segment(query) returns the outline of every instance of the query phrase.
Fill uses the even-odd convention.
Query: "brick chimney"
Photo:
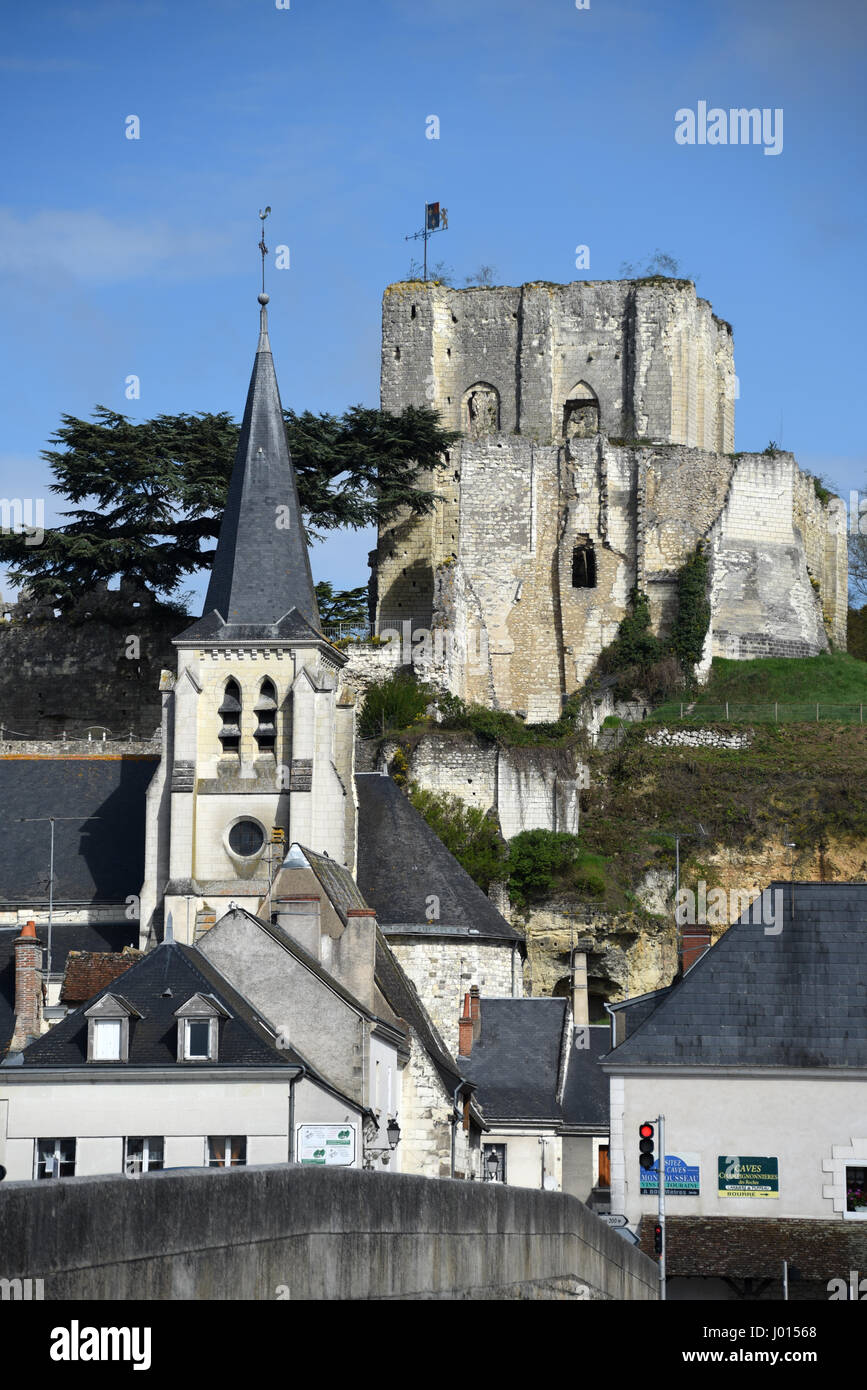
[[[479,986],[473,985],[470,989],[470,1014],[472,1022],[472,1042],[474,1043],[478,1040],[481,1030],[480,997],[480,991]]]
[[[10,1045],[10,1052],[20,1052],[27,1044],[40,1036],[42,1012],[42,946],[37,937],[34,921],[27,921],[15,943],[15,1026]]]
[[[710,933],[707,926],[701,925],[687,925],[682,928],[682,973],[685,974],[701,957],[709,948],[711,944]]]
[[[463,1014],[459,1021],[459,1041],[458,1054],[462,1057],[469,1057],[472,1051],[473,1037],[473,1019],[470,1006],[470,996],[469,992],[464,995],[464,1003]]]

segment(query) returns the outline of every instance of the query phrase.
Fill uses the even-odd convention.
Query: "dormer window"
[[[262,683],[257,701],[254,708],[258,721],[255,736],[260,752],[274,752],[276,741],[276,731],[277,694],[276,688],[270,679],[265,679]]]
[[[222,721],[218,737],[221,743],[224,754],[240,753],[241,725],[241,693],[239,683],[233,678],[228,680],[225,687],[223,700],[218,711]]]
[[[88,1042],[87,1058],[89,1062],[102,1063],[124,1063],[129,1060],[130,1026],[132,1021],[141,1017],[137,1010],[121,996],[116,994],[106,994],[84,1012],[88,1022]]]
[[[219,1023],[230,1016],[213,995],[195,994],[175,1011],[175,1016],[178,1020],[177,1062],[213,1062],[219,1059]]]

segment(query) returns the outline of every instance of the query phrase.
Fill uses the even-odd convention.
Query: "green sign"
[[[778,1158],[765,1156],[718,1156],[718,1196],[723,1197],[779,1198]]]

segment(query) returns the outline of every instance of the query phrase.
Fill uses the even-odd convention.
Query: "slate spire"
[[[203,620],[218,614],[228,627],[264,628],[301,634],[306,625],[319,633],[320,621],[300,508],[295,471],[290,456],[268,332],[267,305],[270,296],[263,292],[258,297],[260,305],[260,333],[232,475],[203,613]],[[280,622],[294,610],[290,623]]]

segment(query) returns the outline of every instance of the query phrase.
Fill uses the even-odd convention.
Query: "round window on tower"
[[[234,854],[243,858],[251,858],[259,853],[265,843],[265,831],[259,823],[250,819],[242,819],[235,822],[230,828],[228,834],[228,841],[229,847]]]

